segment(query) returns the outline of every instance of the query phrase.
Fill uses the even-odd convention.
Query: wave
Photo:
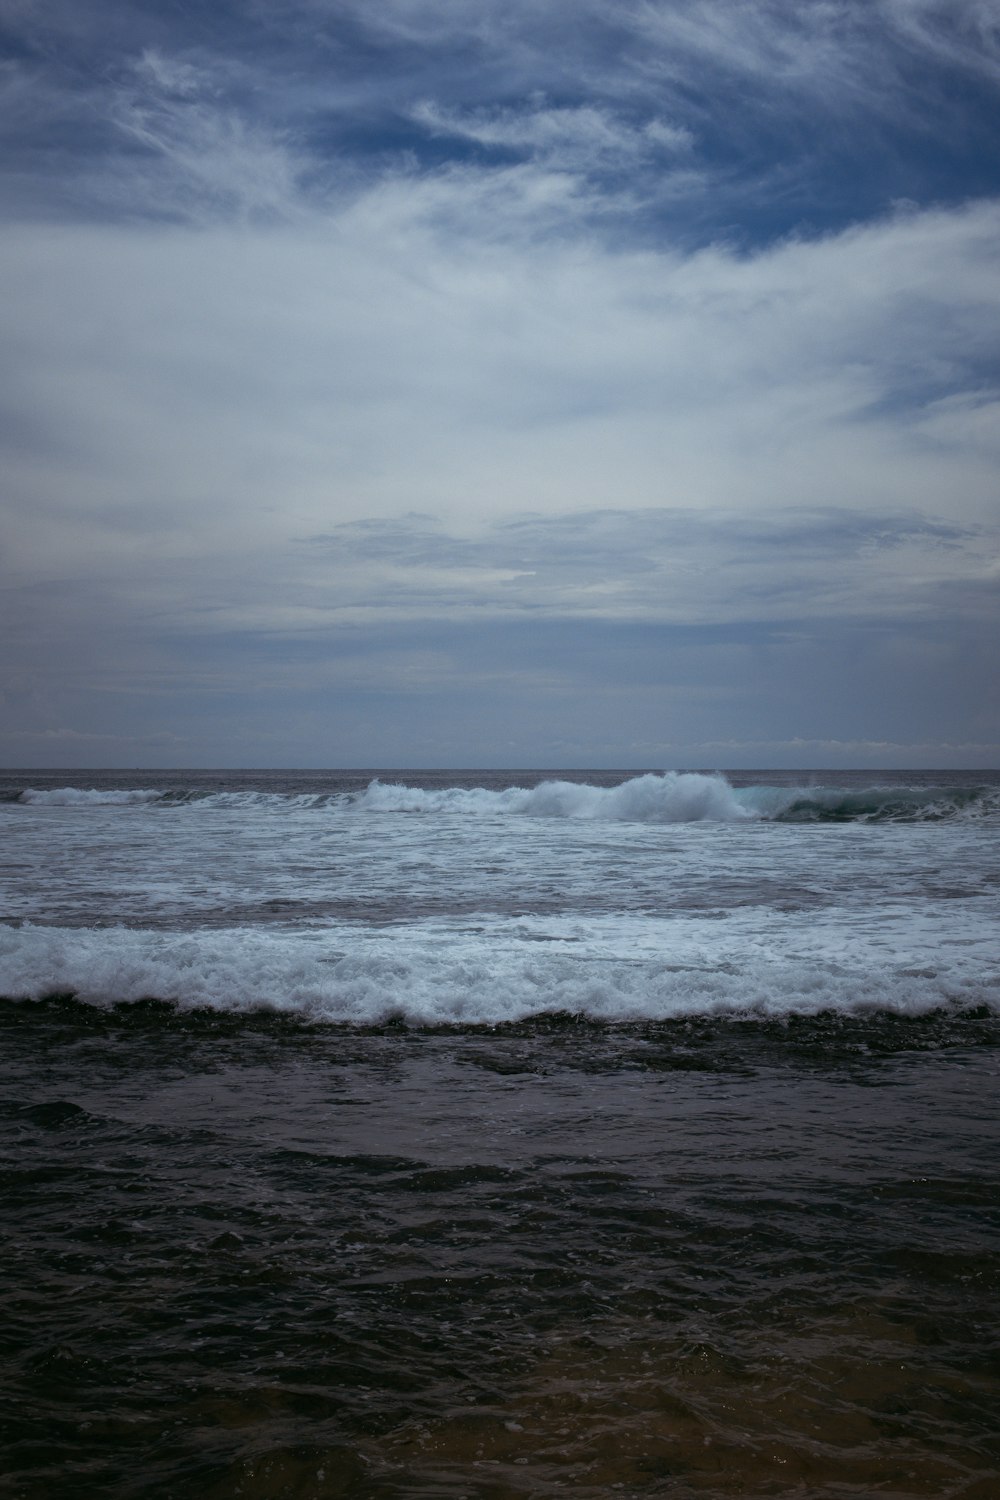
[[[13,795],[16,801],[37,806],[66,807],[163,805],[235,810],[351,810],[363,814],[462,815],[476,817],[519,816],[660,824],[702,822],[852,822],[933,821],[1000,814],[1000,788],[985,786],[923,786],[889,785],[860,788],[758,785],[735,787],[721,774],[668,772],[642,774],[611,788],[553,778],[530,788],[514,786],[500,790],[459,786],[429,789],[375,779],[362,792],[330,791],[280,793],[250,790],[222,791],[155,789],[26,789]]]
[[[498,792],[481,788],[449,788],[432,791],[375,781],[358,797],[357,805],[367,811],[424,813],[455,812],[484,816],[510,813],[536,817],[592,819],[655,823],[672,823],[706,821],[743,821],[756,815],[723,777],[696,773],[645,774],[611,788],[560,780],[546,781],[531,789],[513,787]]]
[[[781,822],[889,822],[938,821],[960,817],[980,817],[1000,813],[1000,789],[985,787],[931,787],[915,788],[886,786],[862,789],[813,788],[790,791],[782,789],[782,806],[770,816]],[[768,788],[749,788],[750,801],[757,801],[765,817]]]
[[[457,788],[430,791],[374,781],[358,799],[358,805],[373,811],[429,813],[454,811],[475,814],[516,813],[531,816],[660,823],[757,820],[786,822],[893,821],[921,821],[1000,812],[1000,789],[984,787],[932,787],[876,786],[860,789],[755,785],[736,788],[722,775],[674,773],[649,773],[609,788],[560,780],[545,781],[533,789],[511,788],[503,791]]]
[[[682,964],[659,957],[636,959],[540,953],[532,945],[469,939],[450,948],[437,943],[345,938],[344,933],[310,932],[277,935],[245,928],[179,934],[124,928],[72,929],[27,926],[0,930],[0,994],[10,1000],[39,1000],[56,994],[101,1007],[153,999],[170,1002],[183,1010],[210,1010],[238,1014],[272,1010],[319,1022],[373,1025],[397,1018],[417,1025],[500,1024],[561,1013],[610,1022],[656,1021],[699,1016],[791,1016],[888,1012],[916,1016],[943,1009],[986,1007],[1000,1014],[1000,974],[871,963],[850,968],[825,956],[719,958],[707,952]]]
[[[40,790],[29,788],[19,793],[16,800],[26,804],[48,806],[104,806],[146,804],[162,800],[166,794],[158,790],[94,789],[65,788]]]
[[[28,788],[9,796],[6,800],[34,806],[67,807],[137,806],[159,804],[168,807],[191,806],[222,809],[307,809],[346,805],[351,799],[348,793],[273,793],[250,790],[214,792],[186,789],[86,789],[66,787],[55,789]]]

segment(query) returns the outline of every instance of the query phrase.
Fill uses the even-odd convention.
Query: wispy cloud
[[[891,200],[958,201],[995,183],[995,109],[991,92],[1000,76],[1000,52],[994,8],[978,0],[872,0],[871,5],[793,4],[788,0],[595,0],[449,4],[442,0],[387,0],[377,7],[357,0],[291,0],[287,6],[187,12],[99,3],[86,22],[78,8],[52,1],[13,9],[9,22],[19,47],[0,81],[7,103],[7,178],[11,199],[77,215],[103,206],[155,218],[211,213],[238,221],[307,212],[380,179],[454,173],[475,150],[478,177],[497,175],[494,191],[553,198],[552,174],[574,173],[592,180],[589,202],[624,242],[667,236],[684,245],[722,236],[746,242],[884,213]],[[534,170],[504,177],[512,160]]]
[[[496,198],[455,183],[378,185],[334,217],[259,231],[176,226],[155,234],[123,227],[8,232],[0,251],[8,298],[0,315],[10,374],[0,417],[9,436],[7,480],[30,520],[12,535],[13,556],[26,559],[43,547],[57,572],[70,549],[77,569],[94,556],[127,558],[136,534],[156,535],[161,556],[197,534],[199,549],[261,547],[338,522],[425,508],[453,525],[461,518],[613,509],[845,505],[882,514],[899,509],[940,513],[944,498],[970,519],[985,519],[994,503],[997,435],[988,417],[998,392],[990,357],[1000,338],[1000,210],[983,204],[958,213],[913,213],[814,242],[790,242],[750,257],[723,251],[616,254],[586,235],[539,238],[542,213],[494,217]]]
[[[323,629],[338,617],[356,620],[374,614],[396,619],[468,615],[582,617],[700,624],[806,622],[834,617],[897,620],[978,614],[983,603],[969,586],[992,580],[1000,552],[1000,529],[961,527],[915,515],[874,515],[832,508],[821,511],[782,510],[749,516],[736,512],[665,510],[587,512],[506,520],[475,539],[452,534],[424,518],[346,524],[303,542],[313,555],[303,568],[303,593],[310,603],[285,621],[289,629]]]
[[[286,221],[300,216],[303,208],[302,182],[311,164],[295,149],[289,133],[253,119],[218,95],[213,76],[186,62],[146,49],[110,100],[109,116],[122,135],[138,149],[129,171],[123,164],[113,179],[121,208],[167,217],[208,217],[242,221]]]
[[[433,134],[467,140],[484,147],[523,155],[560,169],[587,172],[612,169],[628,169],[651,158],[687,152],[693,143],[690,131],[656,118],[635,124],[606,109],[592,106],[552,107],[537,98],[524,107],[459,112],[423,100],[412,110],[412,117]]]

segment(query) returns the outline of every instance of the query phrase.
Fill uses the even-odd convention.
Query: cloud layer
[[[0,77],[5,163],[0,259],[8,294],[0,314],[5,369],[0,418],[8,485],[1,628],[16,648],[3,671],[4,759],[340,763],[394,760],[646,764],[777,758],[899,759],[996,762],[1000,715],[990,687],[1000,549],[996,494],[1000,373],[1000,205],[995,154],[1000,35],[993,7],[967,0],[875,0],[871,3],[482,3],[430,0],[225,7],[79,7],[51,0],[8,8],[9,51]]]

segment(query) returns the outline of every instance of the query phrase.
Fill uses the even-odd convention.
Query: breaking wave
[[[531,789],[513,787],[498,792],[479,788],[449,788],[433,791],[374,781],[358,799],[358,807],[375,812],[410,812],[417,813],[458,812],[476,815],[517,814],[539,817],[578,818],[661,823],[708,821],[741,821],[756,815],[723,777],[691,773],[646,774],[609,788],[561,780],[546,781]]]
[[[463,786],[430,789],[375,779],[362,792],[328,791],[279,793],[255,790],[221,791],[142,789],[29,788],[12,794],[12,800],[36,806],[63,807],[142,806],[274,810],[340,810],[374,814],[459,815],[479,817],[520,816],[666,824],[671,823],[765,821],[796,822],[862,822],[929,821],[1000,814],[1000,789],[984,786],[923,786],[889,785],[855,788],[761,785],[735,787],[721,774],[668,772],[642,774],[611,788],[561,779],[546,780],[533,787],[512,786],[501,790]]]
[[[324,933],[270,934],[245,928],[180,934],[121,928],[71,929],[27,926],[0,931],[0,994],[10,1000],[37,1000],[57,994],[100,1006],[156,999],[186,1010],[207,1009],[236,1014],[267,1010],[319,1022],[373,1025],[396,1019],[419,1025],[476,1024],[493,1025],[562,1013],[614,1023],[700,1016],[790,1016],[887,1012],[916,1016],[944,1008],[988,1007],[1000,1012],[1000,974],[865,964],[851,969],[824,956],[748,957],[724,962],[710,952],[681,964],[658,957],[632,959],[531,952],[525,945],[467,942],[459,946],[339,941]]]
[[[64,788],[40,790],[29,788],[19,793],[17,800],[26,804],[56,806],[97,806],[146,804],[163,800],[166,794],[158,790],[84,789],[65,787]]]

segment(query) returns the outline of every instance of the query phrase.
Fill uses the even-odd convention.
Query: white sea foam
[[[149,789],[84,789],[65,787],[57,789],[27,789],[21,792],[19,799],[22,803],[46,806],[82,806],[147,804],[161,800],[165,794],[161,791]]]
[[[609,788],[561,780],[549,780],[531,789],[516,787],[498,791],[476,788],[423,789],[374,781],[358,799],[357,806],[365,811],[426,813],[457,812],[485,816],[513,813],[527,816],[672,823],[703,821],[743,821],[754,814],[723,777],[692,773],[649,773]]]
[[[758,951],[743,956],[689,953],[681,963],[663,954],[631,959],[581,954],[467,936],[449,945],[401,933],[403,940],[321,931],[273,934],[247,928],[175,934],[121,928],[74,929],[27,926],[0,930],[0,994],[10,999],[39,999],[51,994],[69,994],[95,1006],[160,998],[186,1009],[206,1008],[237,1014],[268,1008],[316,1021],[376,1024],[396,1016],[415,1024],[497,1024],[562,1012],[615,1023],[705,1015],[782,1016],[883,1011],[914,1015],[953,1005],[986,1005],[1000,1011],[1000,975],[977,966],[916,969],[883,963],[848,966],[827,954],[770,957]]]

